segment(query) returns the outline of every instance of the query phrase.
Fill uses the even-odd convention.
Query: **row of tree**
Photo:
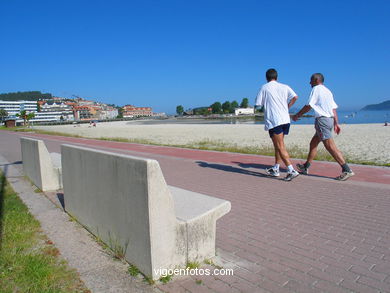
[[[36,116],[35,115],[33,112],[29,113],[26,112],[26,110],[23,110],[19,113],[15,115],[23,120],[25,126],[27,121],[27,123]],[[0,121],[3,121],[7,116],[8,118],[8,112],[6,110],[2,109],[0,109]]]
[[[43,98],[47,99],[51,99],[52,98],[52,94],[48,93],[42,93],[39,91],[25,91],[27,92],[22,92],[6,93],[0,94],[0,100],[11,101],[17,101],[21,100],[32,101],[38,101],[38,100]]]
[[[234,113],[235,109],[240,107],[241,108],[248,108],[249,106],[249,102],[248,98],[243,98],[240,104],[236,101],[235,100],[231,102],[229,101],[225,101],[222,105],[221,102],[216,102],[209,106],[211,107],[206,107],[196,108],[198,109],[197,113],[193,113],[196,114],[201,114],[203,115],[212,113],[215,114],[223,114]],[[182,115],[184,113],[184,109],[182,105],[178,105],[176,108],[176,112],[178,115]]]

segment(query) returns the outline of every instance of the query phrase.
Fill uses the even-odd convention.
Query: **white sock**
[[[280,164],[275,164],[273,167],[273,168],[275,171],[279,171]]]
[[[287,166],[288,170],[288,173],[293,173],[295,171],[292,165],[288,165],[290,166]]]

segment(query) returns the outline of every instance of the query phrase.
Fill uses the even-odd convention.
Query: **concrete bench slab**
[[[113,153],[70,145],[61,145],[64,192],[65,210],[74,217],[90,231],[115,250],[120,250],[128,262],[138,267],[141,272],[157,280],[162,273],[158,269],[165,269],[183,267],[190,261],[200,260],[213,257],[215,253],[215,234],[216,220],[230,211],[230,202],[178,188],[167,186],[158,162],[154,160]]]
[[[22,137],[20,140],[23,165],[23,169],[26,176],[30,178],[34,184],[43,191],[57,190],[62,188],[61,163],[61,155],[57,153],[49,153],[43,141],[29,138]]]

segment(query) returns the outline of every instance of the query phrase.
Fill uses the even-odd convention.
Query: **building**
[[[117,118],[118,114],[118,110],[116,108],[109,106],[104,106],[103,109],[100,114],[100,120],[110,119],[114,119]]]
[[[254,115],[254,108],[236,108],[235,111],[235,115]]]
[[[4,101],[0,100],[0,109],[5,109],[3,110],[7,111],[8,115],[12,117],[16,117],[16,113],[17,114],[24,110],[27,112],[37,112],[37,102],[35,101]]]
[[[49,102],[39,103],[40,105],[40,111],[35,115],[39,114],[39,116],[44,117],[50,117],[48,116],[58,117],[58,121],[73,121],[74,119],[74,113],[73,106],[69,104],[60,101],[56,102]]]
[[[123,107],[123,116],[124,118],[129,117],[136,117],[147,116],[151,116],[153,115],[151,107],[136,107],[132,105],[127,105]]]
[[[90,111],[90,107],[88,106],[77,106],[74,108],[75,112],[75,116],[76,120],[91,120],[92,118],[92,114]]]
[[[33,118],[29,121],[30,123],[39,122],[49,122],[68,121],[73,121],[74,119],[73,111],[69,112],[60,111],[54,112],[56,111],[47,112],[49,111],[45,112],[35,112],[35,117]]]

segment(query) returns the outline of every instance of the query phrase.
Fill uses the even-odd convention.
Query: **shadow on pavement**
[[[207,168],[211,168],[227,172],[239,173],[240,174],[255,176],[260,177],[264,177],[266,178],[278,180],[277,178],[272,177],[268,176],[265,174],[253,171],[243,169],[232,166],[219,164],[205,162],[203,161],[196,161],[196,162],[200,167]]]
[[[268,168],[272,166],[270,165],[259,164],[251,163],[233,162],[232,163],[236,164],[242,168],[252,168],[265,170],[263,169]],[[313,174],[309,174],[307,175],[301,175],[303,176],[320,178],[324,178],[333,180],[336,178],[327,176]],[[287,169],[285,168],[280,168],[280,171],[283,172],[287,172]]]
[[[58,200],[60,203],[63,209],[65,210],[64,194],[62,193],[58,193],[56,194],[58,199]]]
[[[2,166],[6,167],[12,165],[20,165],[24,162],[20,161],[15,161],[15,162],[4,164],[0,164],[0,167],[4,167]]]
[[[252,168],[259,169],[264,171],[267,167],[268,168],[272,167],[272,165],[268,165],[252,163],[248,163],[236,162],[232,161],[232,163],[237,164],[239,167],[244,168]],[[287,169],[281,168],[280,167],[280,171],[284,172]]]

